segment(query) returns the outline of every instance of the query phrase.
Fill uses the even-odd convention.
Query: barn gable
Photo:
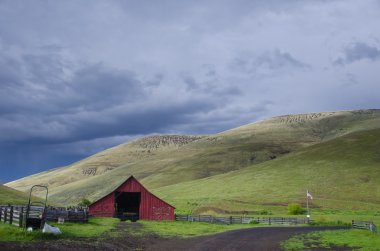
[[[139,219],[152,220],[174,220],[174,207],[159,198],[148,191],[138,180],[131,176],[112,192],[95,202],[89,206],[89,211],[91,215],[102,217],[119,217],[126,214],[137,214]]]

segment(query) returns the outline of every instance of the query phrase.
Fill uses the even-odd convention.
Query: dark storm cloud
[[[158,133],[164,133],[173,130],[182,125],[191,123],[191,117],[215,109],[215,104],[202,99],[200,100],[193,99],[174,104],[172,103],[145,107],[129,109],[124,107],[102,114],[102,113],[86,116],[76,117],[72,118],[74,127],[71,136],[64,139],[73,141],[107,137],[118,135],[132,135]]]
[[[335,64],[340,65],[350,64],[351,63],[365,59],[372,61],[374,61],[380,58],[380,49],[377,48],[377,46],[372,46],[367,44],[363,42],[357,42],[353,43],[344,49],[344,53],[343,57],[339,57],[338,59],[334,61]]]
[[[69,77],[65,76],[64,71],[64,67],[59,61],[50,55],[25,55],[20,62],[8,60],[4,62],[0,62],[1,66],[6,66],[0,68],[0,79],[2,79],[2,87],[0,91],[0,99],[2,103],[2,113],[23,114],[27,116],[30,111],[35,111],[30,116],[37,114],[41,115],[56,115],[75,112],[81,110],[91,111],[92,110],[100,110],[114,106],[121,103],[133,101],[141,98],[144,94],[143,86],[135,77],[132,72],[109,69],[100,64],[89,65],[77,70]]]
[[[169,131],[181,125],[192,123],[198,114],[206,113],[224,106],[220,104],[220,100],[239,94],[238,88],[215,86],[205,82],[202,87],[189,96],[185,94],[181,97],[177,95],[177,99],[166,100],[162,103],[153,99],[161,94],[153,94],[163,79],[163,74],[156,74],[146,82],[142,81],[137,74],[131,71],[111,68],[100,63],[96,64],[86,64],[66,75],[68,63],[57,54],[49,52],[41,55],[23,55],[19,61],[13,61],[4,57],[0,71],[0,77],[3,81],[3,87],[0,91],[1,114],[0,123],[0,128],[3,133],[0,137],[0,141],[7,142],[25,142],[39,144],[46,144],[70,142],[122,135],[131,135],[155,133]],[[207,93],[203,93],[205,89],[209,89]]]
[[[123,71],[112,69],[108,69],[100,64],[95,65],[91,65],[76,72],[70,83],[69,82],[66,86],[68,94],[68,104],[79,109],[83,109],[87,111],[98,111],[129,102],[132,103],[147,97],[145,91],[143,84],[138,80],[133,72]]]

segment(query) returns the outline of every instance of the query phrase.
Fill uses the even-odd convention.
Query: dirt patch
[[[201,237],[186,239],[173,238],[158,242],[153,246],[148,246],[146,250],[154,250],[158,251],[171,250],[190,250],[195,251],[218,250],[222,251],[245,250],[260,251],[264,250],[269,251],[276,251],[281,250],[281,242],[288,239],[295,234],[302,234],[314,231],[341,229],[343,227],[267,227],[263,228],[258,228],[246,229],[231,231],[211,236]],[[346,248],[336,250],[351,250]],[[313,250],[324,250],[322,249],[310,249]]]
[[[36,250],[40,251],[47,250],[57,251],[66,250],[74,251],[85,250],[153,250],[157,251],[176,250],[190,250],[194,251],[215,250],[253,250],[268,250],[281,250],[280,243],[285,240],[296,234],[302,234],[314,231],[338,229],[342,229],[342,227],[269,227],[246,229],[236,230],[210,236],[197,237],[184,239],[182,238],[165,238],[150,234],[146,235],[133,235],[132,232],[138,232],[142,226],[138,223],[120,222],[117,228],[104,234],[97,238],[79,238],[55,240],[32,242],[23,243],[17,242],[4,242],[0,243],[0,250]],[[335,250],[349,250],[351,249],[339,248]],[[311,249],[314,250],[324,250],[322,249]]]

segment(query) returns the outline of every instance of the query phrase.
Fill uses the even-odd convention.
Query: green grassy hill
[[[285,206],[289,203],[294,202],[305,204],[306,190],[312,191],[314,198],[311,207],[320,208],[379,211],[380,207],[380,128],[366,131],[355,132],[332,140],[307,147],[297,152],[272,161],[250,166],[240,170],[193,181],[181,183],[156,189],[155,192],[180,208],[203,212],[221,209],[230,211],[239,210],[257,210],[263,206]]]
[[[0,184],[0,205],[15,204],[21,205],[29,203],[28,202],[28,196],[27,194],[8,187]]]
[[[225,208],[246,210],[262,206],[271,206],[282,205],[291,201],[301,201],[307,188],[325,197],[324,202],[315,200],[314,206],[337,208],[335,201],[341,201],[338,207],[345,208],[371,208],[378,203],[376,194],[368,190],[378,191],[380,184],[373,175],[379,176],[376,161],[369,162],[364,152],[376,157],[377,141],[363,140],[373,134],[377,135],[380,124],[380,110],[349,111],[292,115],[276,117],[247,125],[214,135],[200,136],[187,136],[173,135],[148,137],[114,147],[71,165],[30,176],[7,184],[12,187],[25,192],[32,184],[44,184],[49,186],[50,199],[63,203],[75,203],[84,197],[94,200],[99,198],[111,191],[132,174],[148,188],[179,208],[202,211]],[[357,142],[362,142],[361,148],[346,148],[357,145],[352,143],[355,135]],[[333,197],[341,192],[349,197]],[[322,149],[330,149],[326,154]],[[349,177],[343,182],[341,177]],[[359,205],[368,203],[369,207]],[[355,187],[357,192],[351,193]],[[367,176],[371,179],[366,182]]]

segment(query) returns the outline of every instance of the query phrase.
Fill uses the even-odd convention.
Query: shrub
[[[261,215],[271,215],[272,213],[270,211],[264,210],[262,210],[258,213]]]
[[[292,203],[288,205],[288,214],[291,215],[301,215],[305,213],[306,213],[306,209],[302,208],[300,204],[296,203]]]
[[[87,207],[91,204],[93,203],[89,200],[85,198],[84,197],[78,205],[83,207]]]

